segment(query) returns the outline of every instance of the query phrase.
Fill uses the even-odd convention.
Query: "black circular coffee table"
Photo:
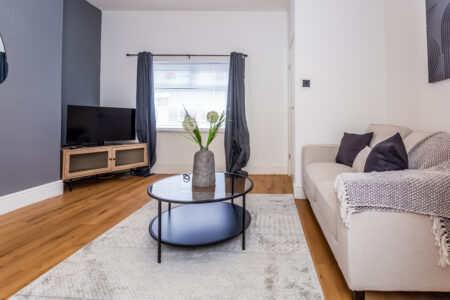
[[[253,189],[253,181],[246,177],[230,173],[216,173],[216,182],[215,186],[204,188],[192,187],[192,174],[186,174],[173,176],[162,179],[150,185],[147,191],[150,196],[158,201],[158,216],[153,219],[149,226],[150,235],[158,241],[158,263],[161,263],[161,243],[179,246],[203,246],[218,243],[232,238],[242,233],[242,249],[245,250],[245,230],[250,224],[251,218],[249,213],[245,208],[245,195]],[[234,203],[234,198],[242,197],[242,207]],[[168,202],[168,211],[162,212],[162,202]],[[171,209],[171,203],[184,204]],[[230,199],[232,202],[223,202]]]

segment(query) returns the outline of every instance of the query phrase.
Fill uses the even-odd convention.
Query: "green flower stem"
[[[185,120],[183,126],[190,135],[181,135],[183,136],[191,141],[192,141],[199,145],[201,149],[204,148],[202,142],[202,136],[200,131],[194,118],[189,113],[186,108],[184,108],[185,112]],[[217,112],[212,111],[207,113],[207,118],[210,123],[210,127],[207,141],[206,146],[206,150],[215,138],[220,128],[225,120],[225,114],[223,111],[219,117],[218,116]]]

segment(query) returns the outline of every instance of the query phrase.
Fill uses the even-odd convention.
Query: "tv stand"
[[[77,179],[90,176],[128,170],[148,165],[147,143],[130,143],[132,144],[111,145],[87,147],[83,147],[74,149],[67,147],[62,148],[62,165],[61,176],[63,181],[70,184],[69,185],[71,191],[73,179]]]

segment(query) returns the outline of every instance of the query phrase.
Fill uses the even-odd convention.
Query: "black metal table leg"
[[[242,217],[242,250],[245,250],[245,223],[246,207],[245,209],[246,200],[245,193],[243,196],[243,210]]]
[[[159,200],[158,203],[158,263],[161,263],[161,226],[162,228],[161,221],[161,200]]]

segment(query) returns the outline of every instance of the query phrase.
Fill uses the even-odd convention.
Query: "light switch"
[[[309,89],[310,85],[310,80],[303,80],[302,83],[302,87],[308,87]]]

